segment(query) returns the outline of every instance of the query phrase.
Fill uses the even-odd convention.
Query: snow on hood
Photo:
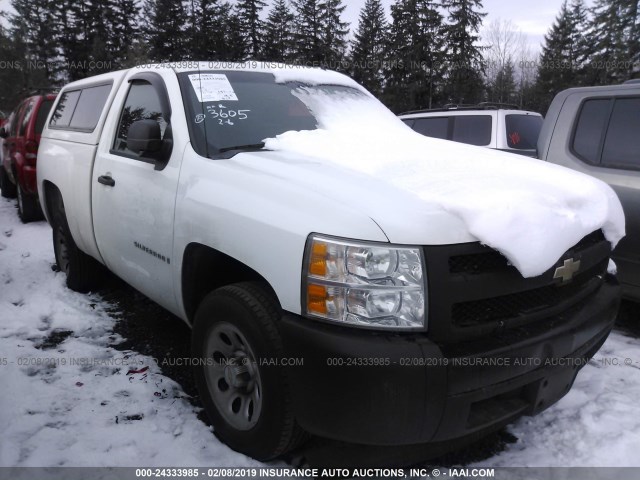
[[[566,251],[589,233],[601,228],[613,248],[625,233],[624,214],[618,198],[608,185],[592,177],[555,165],[517,155],[422,136],[409,128],[377,100],[358,92],[330,93],[319,88],[301,87],[293,93],[303,101],[318,120],[318,129],[311,131],[289,131],[265,141],[267,148],[315,158],[323,162],[331,162],[388,182],[421,198],[426,209],[442,208],[462,221],[471,235],[483,243],[499,251],[526,277],[537,276],[551,268]]]

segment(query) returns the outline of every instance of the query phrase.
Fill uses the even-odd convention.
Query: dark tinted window
[[[69,126],[70,121],[80,96],[80,90],[75,90],[62,93],[50,122],[50,126],[55,127],[65,127]]]
[[[102,85],[83,89],[74,112],[69,126],[73,128],[91,131],[95,128],[102,112],[108,96],[111,89],[111,85]]]
[[[195,140],[196,149],[204,154],[215,155],[219,150],[235,146],[260,143],[266,138],[271,138],[288,131],[312,130],[317,128],[317,121],[303,100],[329,102],[338,100],[340,104],[352,101],[366,101],[368,97],[358,90],[348,87],[333,85],[319,85],[315,86],[303,85],[298,82],[276,83],[273,74],[253,72],[227,71],[223,72],[179,73],[188,118]],[[204,75],[203,83],[210,79],[216,79],[217,84],[212,82],[211,87],[203,88],[201,93],[198,79]],[[217,85],[221,85],[221,91],[216,91]],[[199,100],[198,95],[202,96],[203,102]]]
[[[620,98],[615,101],[608,128],[602,154],[602,165],[624,167],[640,168],[640,98]]]
[[[415,131],[425,136],[443,139],[447,139],[448,125],[449,121],[449,117],[435,117],[431,118],[420,118],[416,119],[414,124],[412,127]]]
[[[141,120],[150,119],[158,121],[163,136],[167,123],[161,114],[162,110],[159,98],[153,86],[147,83],[133,83],[130,88],[121,114],[113,149],[125,153],[132,155],[139,154],[127,148],[127,135],[129,127],[136,121]]]
[[[25,105],[25,109],[19,131],[19,136],[24,136],[33,112],[35,103],[35,102],[31,100]]]
[[[41,134],[44,127],[44,124],[53,104],[53,100],[44,99],[41,104],[37,114],[36,122],[35,127],[35,134]]]
[[[407,126],[412,127],[414,123],[414,119],[401,119]]]
[[[518,149],[536,149],[538,137],[542,126],[543,120],[541,116],[515,114],[505,115],[506,134],[507,144],[509,148]]]
[[[484,146],[489,145],[491,141],[492,123],[492,117],[489,115],[464,115],[454,117],[453,140],[457,142],[480,146]]]
[[[599,148],[603,133],[609,113],[611,99],[593,99],[585,101],[580,111],[572,146],[574,152],[586,161],[594,164],[599,163]]]

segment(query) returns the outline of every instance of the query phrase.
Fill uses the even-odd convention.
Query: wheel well
[[[50,181],[46,180],[43,184],[43,188],[45,197],[45,211],[43,212],[50,223],[51,223],[52,207],[54,206],[54,202],[62,198],[61,193],[57,186]]]
[[[204,297],[212,291],[223,286],[244,281],[259,281],[265,284],[277,301],[277,296],[265,278],[257,272],[243,263],[229,256],[210,247],[196,243],[190,243],[185,250],[182,267],[182,296],[184,306],[189,322],[192,322],[198,306]]]

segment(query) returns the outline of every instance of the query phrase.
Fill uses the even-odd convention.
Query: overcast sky
[[[483,0],[484,11],[488,13],[484,21],[485,28],[494,19],[509,20],[527,36],[532,49],[539,50],[544,35],[552,24],[555,17],[559,11],[563,0]],[[343,18],[350,23],[353,30],[356,26],[360,10],[364,4],[364,0],[343,0],[347,8]],[[6,12],[10,7],[10,0],[0,0],[0,9]],[[393,0],[382,0],[388,16]],[[585,0],[590,7],[594,0]],[[235,0],[230,1],[235,4]]]

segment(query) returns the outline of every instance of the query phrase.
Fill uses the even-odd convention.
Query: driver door
[[[138,73],[129,78],[128,84],[121,87],[126,90],[126,96],[118,95],[115,100],[107,124],[112,126],[110,132],[105,131],[98,149],[92,178],[93,184],[92,193],[94,228],[98,249],[107,267],[131,285],[169,310],[175,311],[175,299],[172,280],[174,217],[175,202],[179,176],[180,153],[174,149],[171,124],[171,106],[164,81],[160,75],[155,73]],[[162,143],[160,151],[148,152],[131,150],[126,143],[130,125],[139,120],[156,120],[160,127]],[[117,112],[117,121],[113,116]]]

